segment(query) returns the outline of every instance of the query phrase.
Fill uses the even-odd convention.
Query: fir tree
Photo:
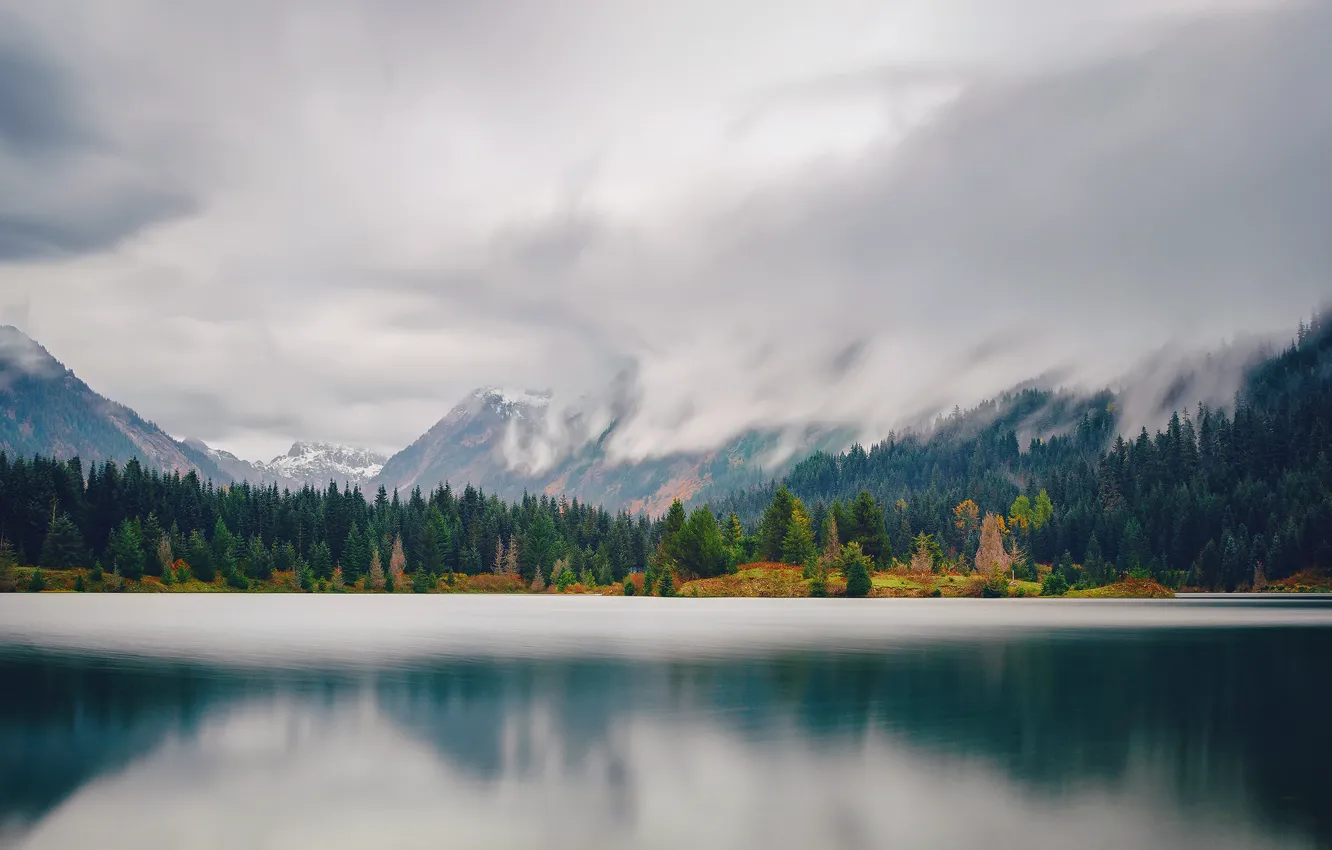
[[[744,535],[743,531],[743,527],[735,511],[731,511],[728,516],[722,530],[722,537],[723,545],[734,553]]]
[[[212,563],[211,551],[203,534],[196,528],[189,535],[185,559],[188,563],[193,574],[198,580],[206,584],[211,584],[216,578]]]
[[[785,485],[780,485],[777,490],[772,501],[764,513],[760,525],[758,537],[758,555],[761,560],[775,562],[782,561],[783,544],[790,527],[791,514],[794,507],[794,498]]]
[[[61,570],[76,568],[83,565],[84,547],[83,539],[77,527],[67,514],[62,513],[57,515],[50,527],[43,543],[39,560],[41,566],[48,569]]]
[[[781,562],[801,566],[807,570],[811,569],[817,560],[817,551],[812,534],[810,518],[799,501],[795,499],[789,519],[787,532],[783,538]]]
[[[143,566],[144,556],[142,536],[137,522],[126,518],[112,535],[108,543],[108,559],[117,573],[127,579],[139,579],[143,574]]]
[[[870,574],[872,566],[870,559],[864,553],[859,544],[853,541],[844,545],[839,561],[839,565],[846,579],[846,596],[854,598],[864,597],[869,594],[872,583]]]

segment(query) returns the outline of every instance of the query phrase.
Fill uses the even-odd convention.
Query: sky
[[[239,0],[213,3],[0,0],[0,322],[18,325],[92,386],[175,434],[266,461],[297,439],[332,441],[389,452],[409,444],[476,386],[551,389],[558,401],[621,416],[612,452],[632,458],[711,446],[748,427],[831,422],[859,425],[868,437],[1038,377],[1071,386],[1099,386],[1162,361],[1243,339],[1287,336],[1332,294],[1332,50],[1332,9],[1266,0],[815,0],[777,4],[752,0],[489,2]],[[550,438],[573,445],[582,437],[555,429]]]

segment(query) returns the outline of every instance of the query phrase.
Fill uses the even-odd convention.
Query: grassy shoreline
[[[33,592],[33,573],[40,575],[40,592],[219,593],[302,593],[290,573],[276,573],[268,580],[250,579],[248,588],[235,588],[220,579],[209,584],[196,579],[167,583],[152,575],[130,581],[107,573],[98,582],[87,569],[53,570],[30,566],[13,568],[5,591]],[[797,598],[813,596],[810,579],[803,579],[801,568],[785,564],[762,563],[745,565],[732,574],[711,578],[679,581],[672,596],[691,598]],[[901,568],[874,572],[869,598],[979,598],[985,595],[984,579],[977,575],[914,573]],[[559,592],[553,585],[535,592],[517,576],[486,574],[471,576],[459,574],[438,580],[424,592],[439,594],[507,594],[556,593],[594,595],[624,595],[623,583],[592,587],[574,584]],[[1172,598],[1176,592],[1149,579],[1128,579],[1104,586],[1070,591],[1055,598],[1115,599]],[[1306,572],[1262,588],[1263,593],[1332,593],[1332,576]],[[1008,582],[1007,595],[1011,598],[1042,598],[1040,582],[1019,580]],[[835,570],[827,578],[827,596],[845,596],[846,580]],[[325,583],[312,592],[345,593],[383,593],[387,591],[354,586],[335,588]],[[393,592],[406,594],[416,592],[407,576]],[[630,576],[637,596],[642,594],[643,574]]]

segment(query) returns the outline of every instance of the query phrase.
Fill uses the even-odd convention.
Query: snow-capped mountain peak
[[[505,412],[521,411],[526,408],[543,408],[549,405],[552,396],[549,392],[533,390],[517,390],[509,388],[493,387],[486,387],[474,391],[472,396],[477,399],[490,404]]]
[[[353,484],[363,484],[378,475],[387,458],[383,455],[371,451],[324,442],[296,441],[285,455],[275,458],[267,464],[261,463],[255,465],[272,473],[316,486],[324,486],[331,480]]]

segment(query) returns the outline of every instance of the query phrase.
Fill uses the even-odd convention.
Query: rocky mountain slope
[[[219,483],[246,481],[295,490],[307,485],[324,489],[332,479],[341,486],[364,485],[378,474],[386,458],[368,451],[322,443],[296,442],[287,454],[267,463],[251,463],[196,439],[176,440],[132,410],[97,393],[36,342],[12,326],[0,326],[0,449],[12,456],[48,455],[60,458],[80,457],[86,464],[114,460],[122,463],[133,457],[151,468],[184,474],[191,471]]]
[[[229,480],[207,455],[177,441],[127,407],[99,395],[37,343],[13,327],[0,326],[0,449],[13,456],[27,456],[38,453],[63,458],[80,457],[85,464],[113,459],[123,462],[133,456],[155,469],[185,473],[194,470],[207,479]]]

